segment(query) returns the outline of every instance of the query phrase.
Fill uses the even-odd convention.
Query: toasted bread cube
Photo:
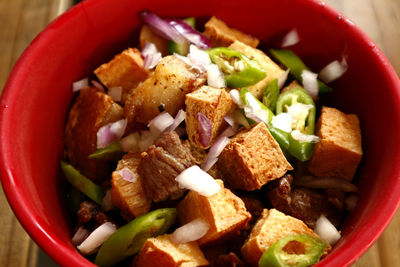
[[[153,32],[149,26],[145,25],[143,25],[141,29],[139,37],[139,41],[141,49],[145,48],[146,42],[148,42],[153,43],[156,47],[159,52],[161,52],[162,56],[164,56],[168,55],[167,45],[168,41],[159,35]]]
[[[258,266],[258,262],[264,252],[272,245],[284,237],[295,234],[307,234],[319,238],[307,225],[300,220],[290,216],[288,216],[281,212],[275,209],[266,210],[266,208],[253,228],[249,236],[241,250],[242,255],[247,262],[253,266]]]
[[[100,127],[123,118],[123,108],[117,104],[107,95],[94,87],[87,87],[81,90],[69,113],[68,119],[65,130],[65,151],[70,163],[91,180],[99,181],[108,178],[109,172],[109,166],[106,161],[93,159],[87,157],[97,149],[97,132]]]
[[[178,219],[181,225],[188,223],[194,219],[201,218],[209,224],[209,229],[205,236],[197,241],[199,245],[202,245],[218,241],[222,241],[225,239],[236,235],[239,230],[243,229],[251,218],[250,214],[246,209],[245,205],[241,199],[234,194],[228,189],[224,188],[222,180],[217,180],[221,186],[221,188],[219,192],[209,197],[203,196],[194,191],[190,191],[182,201],[178,204],[177,209]]]
[[[355,173],[362,156],[361,135],[359,120],[357,115],[351,114],[347,115],[335,108],[323,107],[321,112],[321,116],[318,120],[316,128],[316,133],[320,138],[320,142],[316,144],[311,161],[309,165],[309,169],[311,173],[318,177],[333,177],[346,179],[351,181]]]
[[[251,59],[255,60],[266,73],[268,75],[264,79],[253,85],[246,87],[256,98],[261,99],[263,92],[264,88],[274,79],[278,79],[284,74],[284,70],[283,70],[262,51],[247,45],[241,42],[237,41],[228,46],[232,49],[238,51],[242,53]]]
[[[117,169],[112,174],[112,181],[111,196],[113,205],[117,207],[122,210],[125,216],[132,219],[146,213],[150,210],[151,203],[151,199],[147,198],[143,185],[142,180],[137,170],[141,160],[141,156],[140,153],[128,153],[118,162]],[[135,177],[133,182],[128,181],[123,178],[119,171],[125,168],[128,168],[132,172]]]
[[[157,66],[153,74],[136,88],[130,92],[125,105],[125,115],[128,120],[128,125],[132,125],[136,122],[141,123],[147,123],[164,110],[174,117],[179,109],[183,108],[186,94],[189,93],[202,86],[206,81],[205,77],[198,74],[180,59],[174,56],[167,56],[162,59]]]
[[[295,80],[293,81],[288,85],[283,88],[282,87],[281,93],[283,93],[292,89],[296,87],[301,87],[301,85]]]
[[[122,87],[122,96],[121,103],[124,103],[128,94],[130,90],[137,87],[139,83],[143,81],[147,78],[149,74],[148,70],[143,68],[143,61],[141,53],[138,49],[134,48],[128,48],[121,53],[115,56],[112,60],[107,63],[103,64],[97,68],[94,72],[98,78],[107,88],[118,87]]]
[[[144,244],[138,256],[137,267],[146,267],[150,266],[157,267],[181,267],[185,266],[189,267],[202,266],[207,266],[209,263],[196,242],[192,242],[177,244],[170,240],[169,234],[165,234],[154,238],[148,238]]]
[[[186,105],[186,129],[189,139],[194,146],[201,148],[206,148],[210,147],[216,137],[222,132],[223,128],[227,125],[224,120],[224,116],[232,112],[235,107],[235,105],[229,93],[224,89],[219,89],[207,86],[204,86],[199,89],[186,95],[185,103]],[[211,121],[212,125],[212,132],[210,144],[208,146],[204,147],[199,140],[199,128],[198,113],[201,113]]]
[[[224,179],[232,188],[236,189],[253,190],[261,188],[265,184],[270,181],[281,177],[289,170],[293,169],[289,162],[287,161],[278,144],[270,133],[266,125],[262,122],[248,130],[243,130],[233,137],[222,152],[217,163],[219,168],[224,175]]]
[[[218,47],[222,46],[226,47],[237,40],[242,42],[252,47],[256,47],[259,43],[259,39],[250,35],[244,33],[236,29],[231,28],[227,26],[225,22],[216,18],[217,17],[212,17],[205,25],[205,30],[203,34],[211,40],[212,47]]]

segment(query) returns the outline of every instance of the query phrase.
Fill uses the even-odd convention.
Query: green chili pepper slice
[[[304,267],[309,266],[319,261],[320,258],[323,254],[327,246],[327,243],[320,239],[307,234],[298,234],[285,237],[276,242],[264,252],[259,262],[259,267]]]
[[[99,159],[104,160],[115,161],[121,159],[123,153],[120,147],[119,142],[120,141],[115,141],[103,148],[98,149],[87,157],[90,159]]]
[[[266,77],[266,73],[259,65],[256,61],[249,58],[243,54],[235,50],[225,47],[216,47],[218,48],[213,48],[206,51],[209,55],[212,62],[218,65],[218,66],[224,74],[224,77],[228,87],[239,88],[255,84]]]
[[[269,108],[272,112],[275,112],[276,102],[278,98],[280,91],[278,84],[278,79],[274,79],[269,83],[263,91],[263,104]]]
[[[149,238],[163,234],[175,223],[176,215],[176,208],[165,208],[152,211],[133,220],[119,229],[112,235],[105,242],[100,248],[95,260],[95,264],[103,267],[106,266],[111,266],[120,262],[126,258],[139,252],[145,242]]]
[[[276,105],[276,113],[279,114],[287,111],[287,108],[297,103],[300,103],[313,106],[308,110],[308,115],[307,115],[299,120],[295,128],[296,129],[305,134],[314,135],[315,124],[316,110],[314,101],[311,97],[303,88],[299,87],[295,87],[290,90],[283,93],[279,96]],[[314,143],[304,142],[294,139],[292,135],[288,133],[289,143],[288,152],[293,156],[303,162],[311,159],[313,151]]]
[[[92,200],[101,205],[102,201],[104,197],[104,193],[101,187],[98,185],[92,182],[91,180],[84,176],[76,169],[71,165],[67,163],[64,161],[60,161],[60,164],[63,171],[67,180],[76,188]]]
[[[284,65],[289,69],[290,69],[290,73],[295,77],[295,79],[302,83],[302,79],[301,75],[304,69],[305,70],[309,70],[309,69],[303,62],[295,53],[290,50],[280,49],[270,49],[270,53],[274,56],[274,58]],[[324,83],[319,80],[318,81],[319,91],[320,93],[324,93],[331,92],[333,88],[331,88]]]

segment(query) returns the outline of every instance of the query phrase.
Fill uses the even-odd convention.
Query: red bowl
[[[100,64],[107,61],[124,48],[135,45],[137,41],[139,21],[136,15],[142,8],[147,8],[161,15],[170,16],[206,16],[215,15],[232,26],[259,37],[265,44],[273,44],[277,37],[293,28],[298,30],[301,41],[294,49],[313,70],[317,71],[327,63],[346,55],[349,68],[342,78],[333,84],[334,91],[328,102],[346,112],[359,114],[362,129],[364,157],[357,173],[356,183],[360,190],[359,204],[356,210],[347,217],[342,231],[343,237],[330,254],[316,266],[346,266],[354,262],[373,244],[392,218],[400,202],[400,164],[400,142],[396,141],[400,133],[400,82],[390,64],[373,42],[350,21],[318,0],[282,0],[278,1],[240,0],[205,0],[188,3],[184,0],[136,0],[87,0],[71,9],[48,26],[28,47],[16,65],[5,87],[0,106],[0,164],[2,183],[9,201],[17,217],[34,240],[59,264],[65,266],[95,266],[77,252],[70,240],[71,232],[64,210],[62,179],[58,173],[58,163],[62,153],[63,127],[72,96],[71,83],[90,74]]]

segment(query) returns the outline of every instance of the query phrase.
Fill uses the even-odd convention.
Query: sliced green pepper
[[[295,87],[290,90],[285,92],[280,95],[277,101],[276,108],[276,113],[279,114],[287,111],[288,107],[289,107],[297,103],[300,103],[313,106],[308,110],[308,115],[297,122],[295,129],[298,130],[303,134],[314,135],[315,121],[316,111],[315,104],[311,97],[303,88],[299,87]],[[290,144],[288,148],[288,152],[293,156],[301,161],[305,161],[310,160],[313,152],[314,144],[309,142],[304,142],[294,139],[291,134],[288,134]]]
[[[304,69],[305,70],[309,70],[309,69],[303,62],[295,53],[290,50],[280,49],[270,49],[270,52],[275,58],[277,60],[284,65],[289,69],[290,69],[290,73],[295,77],[295,79],[302,83],[302,79],[301,75]],[[320,93],[324,93],[331,92],[333,88],[331,88],[324,83],[318,80],[319,91]]]
[[[218,66],[224,74],[224,77],[228,87],[239,88],[255,84],[266,77],[266,73],[259,65],[256,61],[249,58],[243,54],[239,52],[229,48],[225,47],[218,47],[207,50],[212,62],[218,65]]]
[[[63,171],[67,180],[76,188],[80,191],[98,204],[102,205],[101,204],[104,197],[104,193],[102,189],[99,185],[97,185],[90,180],[86,177],[82,175],[79,171],[69,164],[64,161],[60,161],[60,164]]]
[[[259,267],[306,267],[318,262],[320,258],[323,254],[327,246],[327,243],[320,239],[307,234],[295,234],[282,238],[267,249],[263,254],[259,262]]]
[[[263,104],[269,108],[272,112],[275,112],[276,102],[279,95],[280,91],[278,84],[278,79],[274,79],[269,83],[263,91]]]
[[[87,157],[90,159],[97,159],[115,161],[121,159],[123,153],[120,147],[119,142],[120,141],[115,141],[103,148],[98,149]]]
[[[126,225],[120,228],[112,235],[105,242],[100,248],[95,260],[95,264],[102,266],[110,266],[120,262],[126,258],[139,252],[145,242],[149,238],[163,234],[174,224],[176,217],[176,208],[165,208],[161,209],[155,210],[133,220]]]

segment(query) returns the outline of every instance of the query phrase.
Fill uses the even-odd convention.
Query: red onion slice
[[[316,225],[314,230],[317,235],[332,246],[336,244],[337,242],[341,237],[341,235],[334,225],[323,215],[322,214],[318,220],[317,219]]]
[[[284,38],[283,38],[281,47],[283,48],[284,47],[292,46],[298,43],[300,39],[298,33],[296,29],[293,29],[287,33]]]
[[[312,72],[308,70],[303,70],[302,74],[301,75],[303,82],[304,89],[305,89],[314,100],[317,98],[319,91],[318,81],[317,78],[318,74]]]
[[[114,207],[113,202],[112,204],[111,190],[109,190],[111,189],[107,190],[105,195],[102,201],[102,205],[101,206],[104,211],[109,211],[113,209]]]
[[[165,131],[170,132],[176,130],[177,127],[185,120],[186,114],[184,110],[180,109],[174,119],[174,123],[173,121],[172,125]]]
[[[202,146],[207,147],[209,146],[211,140],[212,134],[212,123],[205,115],[200,112],[197,115],[198,125],[199,141]]]
[[[162,58],[162,56],[161,52],[159,52],[154,44],[150,42],[146,42],[145,46],[141,52],[144,59],[143,66],[146,69],[152,69],[158,65]]]
[[[74,246],[78,246],[79,245],[89,236],[90,232],[82,226],[81,225],[75,233],[71,240]]]
[[[198,47],[202,49],[209,49],[211,46],[211,41],[206,37],[199,32],[195,30],[195,29],[185,22],[181,20],[167,20],[169,24],[173,26],[184,38]]]
[[[89,84],[89,80],[86,76],[86,78],[84,78],[80,80],[73,82],[72,87],[73,92],[75,92],[79,91],[84,88],[88,86]]]
[[[82,254],[89,255],[95,252],[97,248],[103,244],[117,229],[115,225],[109,222],[106,222],[98,227],[77,247],[78,249]]]
[[[130,170],[130,169],[126,167],[118,171],[118,172],[122,177],[125,180],[132,183],[136,182],[138,178],[138,175]]]
[[[204,171],[200,169],[197,165],[188,168],[179,174],[175,179],[178,183],[180,188],[183,188],[195,191],[201,195],[207,197],[209,197],[217,193],[221,188],[214,178]]]
[[[278,85],[279,89],[281,89],[285,83],[288,77],[288,75],[290,71],[290,69],[286,69],[286,70],[278,80]]]
[[[139,152],[139,148],[138,145],[140,138],[140,136],[138,132],[135,132],[123,138],[119,141],[120,147],[123,152],[128,152],[130,151],[135,152]]]
[[[114,141],[121,138],[123,135],[125,131],[127,125],[127,121],[126,119],[122,119],[122,120],[117,121],[100,127],[97,133],[97,148],[103,148],[105,147]]]
[[[339,78],[347,71],[348,67],[348,65],[344,57],[343,60],[340,62],[336,60],[330,63],[321,70],[319,74],[319,78],[323,81],[327,83],[333,82],[335,80]]]
[[[112,87],[108,90],[108,94],[114,101],[119,102],[121,101],[122,97],[122,87],[120,86],[116,86],[118,87]]]
[[[162,112],[150,121],[148,125],[149,128],[151,133],[158,137],[158,136],[174,123],[174,118],[167,112]]]
[[[312,188],[321,189],[328,189],[332,188],[339,189],[345,192],[357,192],[358,188],[353,184],[346,180],[338,178],[326,177],[320,177],[316,178],[314,177],[307,176],[296,179],[295,180],[296,185]]]
[[[229,142],[230,140],[227,136],[221,135],[221,136],[217,138],[217,139],[210,149],[205,160],[201,166],[202,171],[208,171],[217,161],[219,156],[225,147]]]
[[[201,238],[208,232],[209,228],[209,224],[202,219],[198,218],[176,229],[170,236],[171,241],[172,241],[177,244],[180,244],[199,240]]]

